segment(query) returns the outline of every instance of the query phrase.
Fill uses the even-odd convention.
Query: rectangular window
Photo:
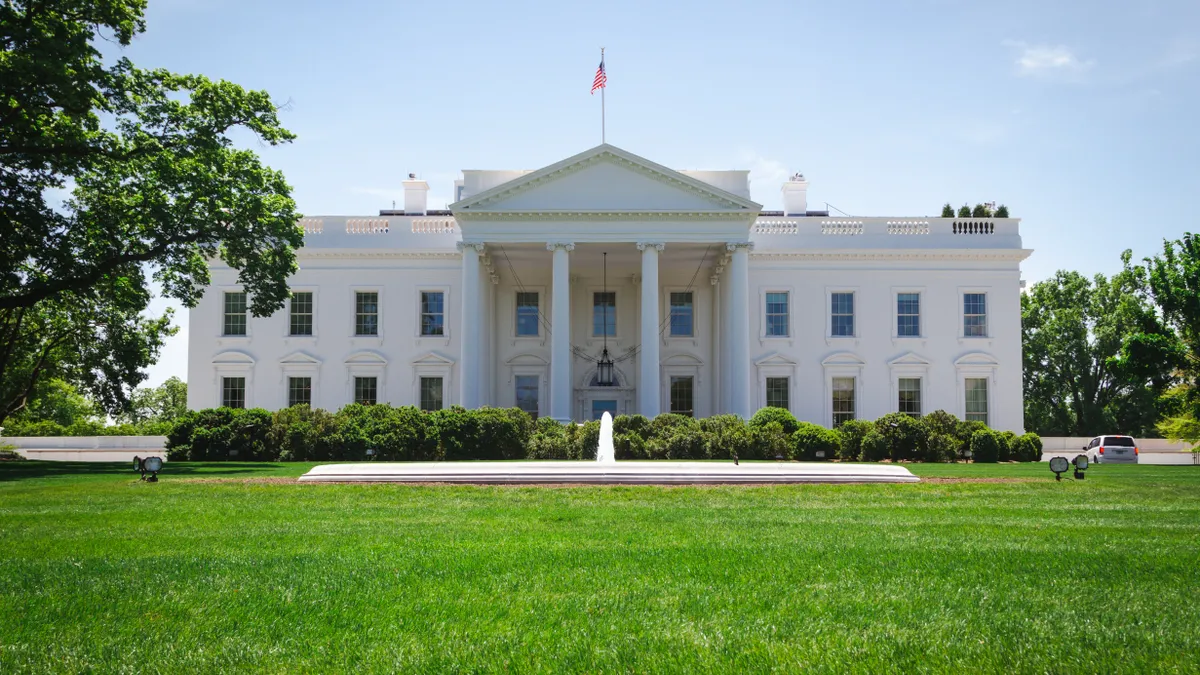
[[[377,377],[354,377],[354,402],[363,405],[373,405],[377,403]]]
[[[835,337],[851,337],[855,336],[854,317],[854,293],[850,292],[831,293],[831,335]]]
[[[288,407],[299,405],[311,405],[311,377],[288,377]]]
[[[771,407],[790,409],[789,402],[789,377],[768,377],[766,380],[766,406]]]
[[[921,378],[898,378],[898,412],[915,417],[920,417],[922,413],[921,406]]]
[[[670,412],[691,417],[694,413],[693,400],[693,376],[670,376]]]
[[[420,409],[426,411],[434,411],[443,409],[443,379],[440,377],[422,377],[420,380]]]
[[[290,336],[313,336],[313,292],[297,292],[292,294],[290,306]]]
[[[230,408],[245,408],[245,377],[226,377],[222,379],[222,406]]]
[[[595,292],[593,302],[593,336],[615,336],[616,332],[615,292]]]
[[[901,337],[920,337],[920,293],[898,293],[897,298],[897,335]]]
[[[421,296],[421,310],[420,323],[422,336],[443,336],[445,315],[444,300],[444,293],[439,291],[422,291]]]
[[[693,337],[693,294],[689,292],[672,292],[669,297],[670,311],[670,336],[675,337]]]
[[[539,294],[535,292],[517,292],[516,297],[516,335],[523,337],[535,337],[539,335]]]
[[[378,292],[356,292],[355,307],[355,335],[362,336],[371,336],[378,335]]]
[[[988,425],[988,380],[984,378],[967,378],[965,382],[966,399],[965,404],[965,420],[970,421],[978,421]]]
[[[223,334],[227,336],[245,336],[247,332],[247,297],[245,292],[225,292],[224,297],[224,311]]]
[[[964,297],[964,337],[987,337],[986,293],[965,293]]]
[[[833,426],[836,427],[847,421],[855,419],[855,377],[834,377],[832,381],[832,398]]]
[[[519,375],[515,377],[516,399],[517,407],[536,418],[538,417],[539,379],[537,375]]]
[[[617,414],[617,400],[593,400],[592,405],[592,419],[599,421],[603,417],[603,413],[607,412],[615,418]]]
[[[765,315],[766,319],[766,337],[785,337],[789,335],[788,292],[767,292],[766,297]]]

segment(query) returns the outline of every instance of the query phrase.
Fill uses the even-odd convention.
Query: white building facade
[[[748,417],[765,405],[789,408],[799,419],[830,426],[849,418],[872,419],[894,411],[922,414],[939,409],[1018,433],[1023,425],[1019,263],[1031,253],[1022,247],[1017,218],[836,218],[807,209],[807,182],[798,175],[783,185],[784,212],[765,212],[749,198],[748,171],[674,171],[608,144],[535,171],[464,171],[448,211],[427,211],[425,182],[405,180],[405,208],[375,217],[315,217],[302,220],[306,235],[288,304],[271,317],[251,317],[235,271],[214,262],[212,286],[189,316],[189,406],[194,409],[227,405],[276,409],[302,402],[333,411],[353,401],[438,408],[453,405],[515,407],[562,420],[589,420],[603,414],[681,412],[699,417],[728,412]]]

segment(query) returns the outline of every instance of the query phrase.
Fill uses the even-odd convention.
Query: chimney
[[[785,216],[805,216],[807,211],[807,192],[808,182],[801,173],[795,173],[782,187],[782,197]]]
[[[423,180],[417,179],[415,173],[409,173],[407,180],[403,181],[404,193],[404,213],[407,215],[425,215],[427,210],[427,194],[429,190],[428,184]]]

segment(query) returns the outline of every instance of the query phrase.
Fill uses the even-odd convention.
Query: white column
[[[480,274],[479,257],[484,248],[484,244],[475,242],[459,242],[458,247],[462,254],[462,278],[461,291],[462,299],[461,356],[460,361],[461,403],[466,408],[471,409],[480,407],[481,396],[480,385],[483,365],[481,335]]]
[[[551,348],[550,381],[550,417],[561,422],[569,422],[572,417],[571,392],[570,303],[569,253],[574,249],[574,243],[552,242],[547,244],[547,249],[553,251],[552,266]]]
[[[719,414],[724,412],[722,393],[724,381],[723,371],[725,362],[722,352],[724,348],[722,325],[722,315],[723,307],[721,303],[722,294],[719,274],[715,272],[710,278],[711,291],[711,327],[713,338],[713,344],[712,355],[715,366],[713,370],[712,385],[712,414]]]
[[[752,244],[745,242],[728,243],[726,248],[732,252],[730,268],[730,296],[729,301],[731,334],[729,338],[730,376],[729,386],[731,401],[731,411],[747,419],[752,415],[749,382],[749,361],[750,305],[748,271],[748,254]]]
[[[657,416],[661,410],[659,330],[660,315],[659,308],[659,253],[664,250],[666,244],[658,243],[638,242],[637,247],[642,253],[641,305],[640,319],[641,329],[640,352],[639,409],[641,414],[649,418]]]
[[[732,308],[729,279],[730,274],[727,270],[729,263],[728,255],[718,268],[717,273],[722,275],[719,281],[721,312],[720,321],[721,341],[720,368],[721,376],[720,409],[722,413],[732,413],[732,408],[730,392],[730,383],[732,379],[732,360],[730,348],[733,331],[731,327]]]

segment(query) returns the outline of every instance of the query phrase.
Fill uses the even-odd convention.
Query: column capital
[[[720,282],[720,276],[715,274],[710,277],[710,284],[713,286],[718,286]]]
[[[547,250],[552,251],[561,248],[564,250],[569,252],[575,250],[575,244],[572,242],[547,242],[546,246]]]
[[[486,244],[483,242],[468,242],[460,241],[456,243],[456,247],[459,252],[463,252],[467,248],[474,248],[476,252],[482,254],[486,249]]]
[[[641,241],[636,243],[637,250],[644,252],[648,247],[653,247],[658,252],[663,252],[665,248],[665,242],[647,242]]]
[[[737,249],[742,248],[748,252],[754,248],[754,243],[747,241],[742,241],[738,242],[726,242],[726,250],[730,252],[735,252]]]

